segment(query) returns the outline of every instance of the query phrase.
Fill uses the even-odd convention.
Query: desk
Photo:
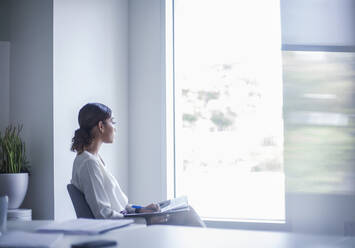
[[[185,227],[157,225],[145,227],[144,225],[134,224],[128,227],[111,231],[97,236],[75,235],[66,235],[56,244],[55,248],[70,248],[70,244],[87,240],[104,239],[113,239],[119,242],[118,248],[122,247],[137,248],[145,247],[162,248],[194,248],[198,247],[211,248],[219,247],[228,248],[237,247],[246,248],[250,247],[277,248],[351,248],[355,247],[355,237],[331,236],[323,236],[276,232],[237,230],[229,230],[206,228]],[[30,231],[41,225],[50,223],[50,221],[30,221],[26,222],[8,221],[8,230],[25,230]]]
[[[85,241],[100,239],[114,239],[120,241],[115,237],[119,234],[125,236],[127,232],[133,232],[133,233],[137,230],[146,228],[146,224],[137,224],[135,223],[130,225],[107,232],[103,234],[97,235],[66,235],[57,242],[53,248],[70,248],[72,244],[80,242]],[[47,225],[54,222],[56,222],[52,220],[35,220],[31,221],[7,221],[7,231],[12,231],[17,230],[24,231],[28,231],[30,232],[35,230],[41,226]]]

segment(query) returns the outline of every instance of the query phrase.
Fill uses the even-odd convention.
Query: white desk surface
[[[170,226],[157,225],[145,227],[146,225],[134,224],[124,228],[113,230],[103,234],[94,236],[80,235],[65,235],[54,247],[68,248],[74,243],[84,241],[100,239],[115,239],[118,243],[118,247],[125,247],[132,248],[136,247],[171,248],[192,248],[200,247],[207,248],[211,247],[224,248],[239,247],[244,248],[253,247],[272,248],[345,248],[355,247],[355,237],[331,236],[323,236],[300,234],[277,232],[234,230]],[[8,230],[23,230],[30,231],[41,225],[50,223],[50,221],[29,221],[25,222],[15,221],[8,221]]]

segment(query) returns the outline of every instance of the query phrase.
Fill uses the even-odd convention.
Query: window
[[[355,172],[354,168],[355,152],[355,104],[354,100],[355,78],[355,51],[345,47],[324,47],[294,46],[286,48],[283,52],[284,78],[284,100],[285,138],[285,169],[287,177],[287,192],[330,194],[354,194]]]
[[[175,0],[174,9],[175,131],[175,195],[188,195],[190,202],[202,217],[209,219],[285,221],[285,185],[283,157],[284,152],[283,95],[281,56],[280,14],[279,1],[235,1],[219,0],[203,1]]]

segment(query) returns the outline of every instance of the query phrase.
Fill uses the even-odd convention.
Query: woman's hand
[[[160,210],[160,208],[159,204],[153,203],[150,204],[145,207],[143,207],[138,211],[141,213],[157,212],[161,211]]]

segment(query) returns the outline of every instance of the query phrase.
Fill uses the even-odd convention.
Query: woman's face
[[[102,139],[104,143],[113,143],[116,129],[114,125],[115,123],[114,118],[112,117],[107,119],[103,122],[103,126]]]

